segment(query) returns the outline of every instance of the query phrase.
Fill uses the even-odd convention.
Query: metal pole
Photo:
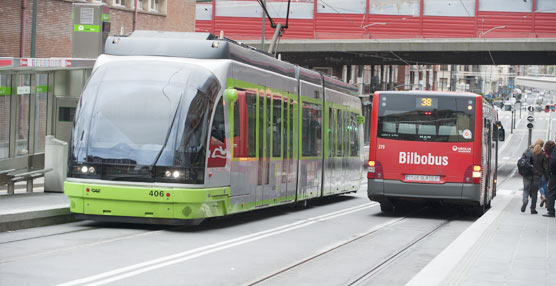
[[[132,32],[135,31],[136,27],[137,20],[138,6],[138,0],[135,0],[134,5],[133,24],[132,27]]]
[[[511,134],[513,134],[514,120],[514,115],[513,117],[514,113],[514,110],[512,109],[511,125],[510,128],[511,126]]]
[[[20,56],[21,58],[25,57],[25,39],[26,35],[25,31],[26,29],[25,25],[26,19],[26,8],[27,2],[26,0],[22,0],[21,13],[21,19],[20,48]]]
[[[280,23],[278,23],[275,29],[275,32],[272,40],[269,47],[268,52],[268,53],[273,54],[274,54],[274,51],[276,43],[280,35],[281,30],[282,26]]]
[[[261,45],[261,50],[265,51],[264,50],[265,32],[265,22],[266,16],[263,10],[262,17],[262,28]],[[264,0],[264,5],[266,5],[266,0]]]
[[[516,113],[514,109],[513,114],[513,129],[517,128],[516,127]]]
[[[35,56],[36,45],[36,36],[37,16],[37,9],[38,11],[37,4],[37,0],[33,0],[32,22],[31,41],[31,53],[30,55],[33,59],[36,55]]]
[[[528,132],[529,130],[528,135],[528,145],[526,146],[531,146],[532,142],[532,128],[527,128],[529,129]]]

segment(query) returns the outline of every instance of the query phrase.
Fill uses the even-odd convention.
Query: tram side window
[[[243,147],[244,143],[241,137],[241,124],[242,124],[240,112],[240,99],[238,96],[238,100],[235,101],[233,111],[234,109],[234,114],[233,143],[233,153],[234,157],[244,157],[243,151],[241,147]]]
[[[288,100],[289,112],[289,144],[289,158],[293,158],[293,147],[294,125],[294,113],[295,107],[294,109],[294,104],[293,100]]]
[[[359,144],[358,135],[359,131],[358,130],[359,126],[357,122],[357,114],[353,113],[350,113],[350,124],[351,138],[350,155],[353,156],[358,156],[359,154],[359,148],[360,148]]]
[[[234,157],[238,158],[251,157],[256,157],[256,102],[256,95],[252,93],[246,92],[244,96],[240,95],[234,105]]]
[[[320,156],[321,152],[321,106],[317,104],[309,103],[303,103],[302,122],[302,156]]]
[[[216,142],[220,144],[224,144],[225,140],[225,131],[224,114],[222,101],[220,101],[217,106],[214,116],[213,123],[211,130],[211,141],[213,140],[217,140]]]
[[[273,146],[272,153],[272,157],[281,157],[282,133],[282,117],[281,113],[282,107],[281,105],[282,101],[281,99],[273,99],[272,127],[273,136],[272,145]]]
[[[341,110],[337,110],[336,125],[336,130],[337,134],[336,139],[336,153],[337,157],[342,157],[343,155],[343,150],[342,137],[344,133],[343,131],[342,122],[342,112]]]
[[[333,109],[329,109],[329,113],[328,132],[328,157],[334,157],[335,153],[335,135],[334,137],[335,132],[334,131],[335,127],[334,114],[335,114]]]
[[[247,126],[248,132],[248,157],[256,157],[256,119],[257,121],[256,112],[257,108],[256,103],[257,96],[253,93],[246,93],[246,105],[247,109],[248,127]]]
[[[344,157],[349,157],[350,153],[349,147],[350,149],[351,134],[350,129],[351,131],[351,125],[350,115],[348,112],[344,112],[343,122],[344,136],[343,135],[344,154],[343,152]]]

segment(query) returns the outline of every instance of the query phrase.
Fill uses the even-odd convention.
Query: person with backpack
[[[548,217],[555,217],[555,208],[554,208],[556,197],[556,144],[553,140],[548,140],[545,145],[545,152],[550,154],[548,166],[549,166],[549,179],[547,193],[547,207],[548,213],[542,215]]]
[[[543,149],[543,153],[545,156],[543,163],[544,174],[541,176],[541,180],[539,188],[540,198],[541,202],[540,203],[540,207],[546,206],[547,200],[548,181],[549,179],[549,167],[548,165],[550,153],[547,152],[546,147],[546,143]],[[548,145],[548,140],[547,143]]]
[[[544,159],[542,152],[542,146],[545,142],[537,142],[533,145],[527,148],[518,162],[518,169],[523,178],[523,183],[524,185],[521,212],[525,212],[528,202],[529,197],[531,197],[531,214],[537,214],[536,207],[537,195],[541,177],[543,173],[542,162]],[[539,147],[539,143],[543,143]]]

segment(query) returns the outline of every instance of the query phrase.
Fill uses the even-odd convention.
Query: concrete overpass
[[[556,91],[556,77],[516,77],[516,85],[519,85],[533,88],[549,90],[552,90]]]
[[[551,65],[556,64],[556,38],[519,38],[505,39],[489,38],[485,39],[477,38],[466,38],[432,39],[358,39],[324,40],[305,39],[299,40],[281,40],[278,45],[278,51],[283,60],[312,67],[319,66],[335,66],[348,64],[359,65],[379,64],[390,65],[425,64],[502,65]],[[260,41],[242,41],[257,48],[261,48]],[[263,49],[268,50],[269,44],[267,40]]]

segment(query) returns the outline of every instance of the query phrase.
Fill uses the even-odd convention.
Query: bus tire
[[[389,202],[381,202],[380,205],[381,211],[384,212],[393,212],[394,210],[394,206]]]
[[[485,213],[487,208],[486,209],[486,204],[482,204],[484,205],[478,205],[473,207],[471,213],[472,211],[472,215],[476,217],[480,217]]]

